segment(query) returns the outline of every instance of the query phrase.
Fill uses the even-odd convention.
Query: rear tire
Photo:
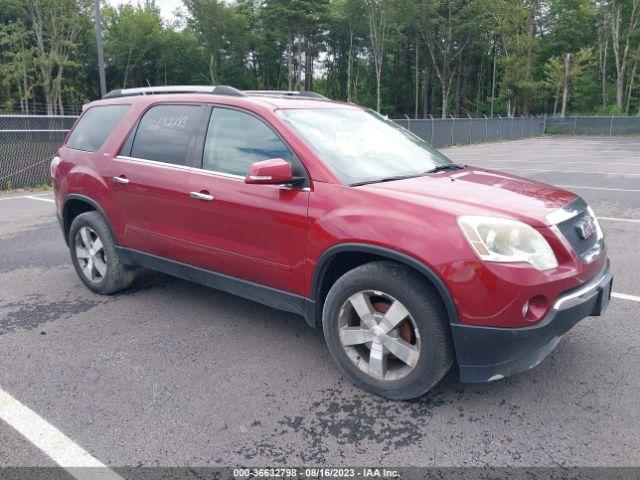
[[[78,215],[73,221],[70,227],[68,239],[72,261],[78,275],[85,285],[93,292],[104,295],[113,294],[130,286],[135,277],[134,271],[125,265],[115,249],[116,243],[107,223],[103,216],[99,212],[92,211]]]
[[[433,287],[417,273],[398,263],[386,261],[365,264],[348,272],[338,279],[328,292],[323,309],[323,326],[325,339],[332,357],[345,376],[356,385],[369,392],[391,399],[412,399],[423,395],[439,382],[449,370],[453,362],[453,351],[449,323],[439,296]]]

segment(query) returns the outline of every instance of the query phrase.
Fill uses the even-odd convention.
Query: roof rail
[[[327,97],[312,91],[298,91],[276,90],[244,90],[243,93],[247,95],[279,96],[290,97],[302,98],[307,99],[327,99]]]
[[[110,90],[103,98],[113,98],[129,96],[145,95],[168,94],[193,93],[205,93],[235,96],[246,96],[243,92],[233,87],[224,85],[212,86],[190,86],[166,86],[146,87]]]

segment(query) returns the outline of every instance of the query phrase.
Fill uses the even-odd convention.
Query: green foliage
[[[417,116],[550,113],[559,109],[564,94],[570,113],[609,113],[640,110],[640,32],[632,0],[183,0],[181,11],[172,22],[162,17],[154,0],[111,7],[103,0],[102,19],[108,89],[167,84],[227,84],[246,89],[312,89],[336,99],[351,101],[376,108],[378,89],[381,113],[395,116],[408,114]],[[61,113],[99,96],[96,53],[96,37],[91,0],[0,0],[0,110]],[[570,53],[571,69],[566,76],[564,58]]]

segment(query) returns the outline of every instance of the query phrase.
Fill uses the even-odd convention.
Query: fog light
[[[546,297],[539,295],[530,298],[523,306],[522,311],[523,317],[526,321],[531,322],[536,322],[540,320],[544,317],[548,311],[549,307],[549,303]]]

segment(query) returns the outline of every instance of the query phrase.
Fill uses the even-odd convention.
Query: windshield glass
[[[434,168],[451,163],[446,157],[434,149],[421,139],[391,121],[372,111],[349,108],[319,109],[289,109],[279,110],[278,114],[307,142],[321,159],[326,162],[339,179],[346,184],[374,182],[395,177],[407,177],[420,175]]]

